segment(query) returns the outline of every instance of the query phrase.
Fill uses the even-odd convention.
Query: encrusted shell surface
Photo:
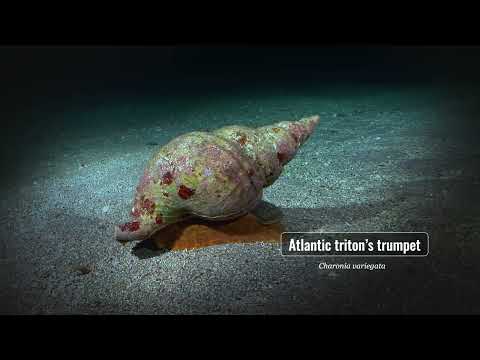
[[[301,145],[312,132],[319,119],[318,115],[295,122],[283,122],[254,129],[242,126],[227,126],[212,132],[191,132],[175,138],[164,146],[151,158],[137,187],[131,215],[135,220],[116,228],[116,239],[138,239],[147,237],[164,226],[194,216],[212,220],[223,220],[238,217],[249,212],[261,201],[263,189],[272,184],[280,175],[284,165],[292,159]]]

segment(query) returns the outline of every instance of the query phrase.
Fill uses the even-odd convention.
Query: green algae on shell
[[[237,125],[227,126],[211,132],[191,132],[177,137],[162,147],[149,161],[137,187],[131,214],[134,220],[117,227],[114,236],[121,241],[145,239],[166,226],[194,216],[210,220],[224,220],[239,217],[253,211],[262,199],[263,189],[274,183],[280,176],[284,167],[295,155],[300,146],[309,138],[319,120],[317,115],[296,121],[290,122],[285,121],[255,129]]]

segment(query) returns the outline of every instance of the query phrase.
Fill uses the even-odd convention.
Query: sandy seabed
[[[65,108],[53,115],[59,125],[44,131],[32,130],[24,135],[29,151],[14,164],[15,176],[5,183],[0,205],[1,217],[0,236],[1,314],[352,314],[478,313],[480,309],[479,271],[478,267],[480,218],[473,204],[478,204],[480,179],[476,172],[480,158],[476,148],[460,125],[462,118],[468,118],[475,99],[447,94],[432,88],[399,88],[382,85],[299,93],[222,95],[197,99],[146,99],[142,102],[107,102],[103,105]],[[288,231],[427,231],[430,235],[430,255],[424,258],[375,259],[387,266],[382,271],[319,269],[324,258],[308,257],[284,258],[278,244],[227,244],[186,251],[173,251],[146,258],[137,257],[133,251],[134,244],[121,245],[113,239],[113,225],[126,221],[137,182],[146,162],[157,147],[183,132],[212,129],[229,124],[258,126],[281,120],[292,120],[317,113],[322,117],[316,131],[286,168],[280,179],[265,191],[265,199],[281,208],[284,214],[283,224]],[[328,263],[369,263],[364,259],[328,258]],[[40,111],[37,116],[51,116]]]

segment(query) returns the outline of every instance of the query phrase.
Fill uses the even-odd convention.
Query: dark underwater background
[[[10,314],[284,314],[412,314],[479,313],[479,183],[480,47],[448,46],[282,46],[172,45],[168,46],[0,46],[1,183],[0,228],[1,313]],[[229,244],[182,252],[170,252],[145,258],[136,256],[131,245],[121,246],[113,240],[113,226],[127,220],[135,186],[146,162],[157,148],[179,134],[196,130],[208,130],[230,124],[259,126],[283,120],[294,120],[314,114],[320,115],[320,125],[274,185],[266,190],[265,199],[281,208],[287,231],[427,231],[430,235],[430,255],[424,258],[365,259],[283,258],[276,244]],[[385,271],[318,270],[319,262],[355,262],[386,263]],[[92,269],[87,274],[77,271],[81,267]]]

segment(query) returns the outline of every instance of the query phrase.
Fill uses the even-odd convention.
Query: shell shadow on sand
[[[285,229],[281,223],[269,224],[264,225],[258,222],[255,216],[250,213],[240,218],[234,220],[213,222],[200,219],[193,219],[169,226],[151,237],[138,243],[132,250],[133,255],[143,259],[154,257],[169,251],[173,251],[193,249],[230,243],[237,243],[274,242],[279,241],[280,235]]]
[[[348,220],[353,222],[372,217],[382,212],[386,207],[390,207],[395,200],[383,201],[337,208],[333,207],[313,208],[280,208],[283,215],[281,222],[265,225],[260,223],[254,215],[249,214],[235,220],[215,222],[198,219],[193,219],[172,225],[155,234],[150,238],[137,243],[132,250],[132,254],[142,259],[146,259],[161,255],[167,252],[200,248],[231,243],[280,243],[281,232],[292,231],[313,231],[319,228],[324,224],[335,222],[348,216]]]

